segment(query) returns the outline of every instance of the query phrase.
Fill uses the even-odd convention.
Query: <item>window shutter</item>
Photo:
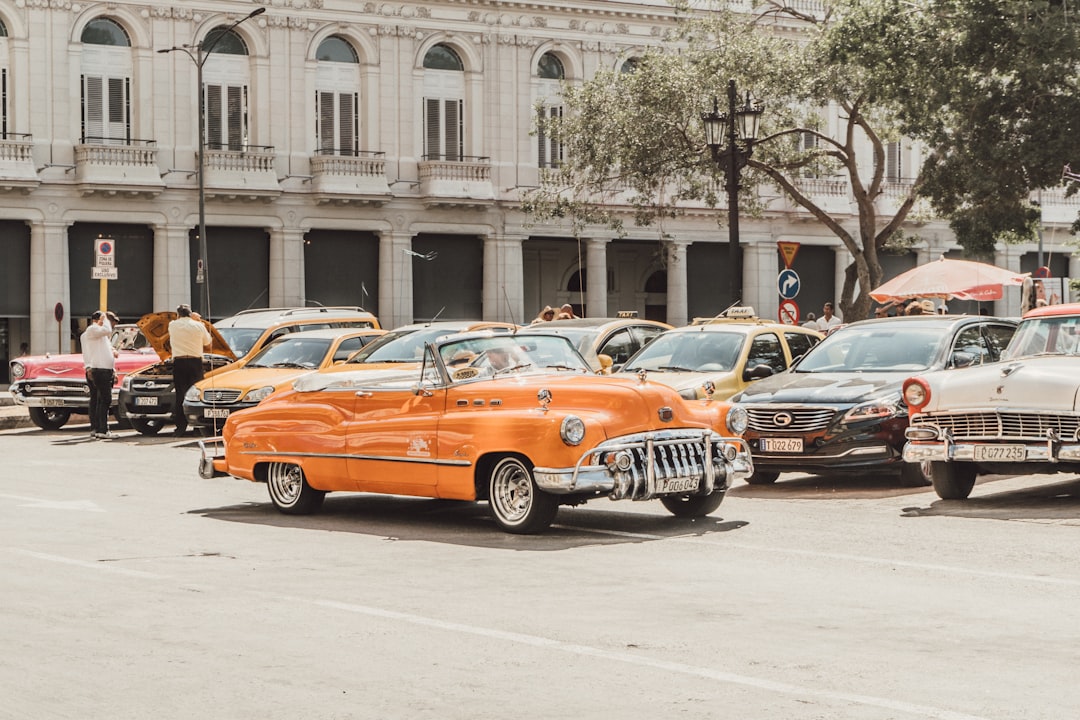
[[[899,182],[902,178],[901,155],[901,146],[900,142],[891,142],[887,144],[886,153],[886,180],[890,182]]]
[[[319,138],[319,149],[325,154],[335,154],[336,147],[334,133],[335,124],[334,119],[334,108],[335,94],[331,92],[320,92],[318,103],[318,116],[317,120],[320,133]]]
[[[238,86],[228,86],[228,149],[235,151],[243,150],[245,144],[244,131],[245,106],[244,97],[244,87]]]
[[[223,88],[219,85],[205,85],[206,137],[207,148],[218,149],[223,148],[222,141],[223,114],[222,109],[222,96]]]
[[[108,78],[108,96],[107,100],[108,116],[104,135],[108,141],[117,144],[127,144],[130,140],[128,129],[128,80],[124,78]]]
[[[104,135],[103,104],[103,78],[94,76],[83,76],[84,88],[83,94],[84,110],[84,142],[99,142]]]
[[[447,161],[460,161],[462,157],[462,100],[445,100],[446,128],[445,133],[445,153]]]
[[[2,138],[7,139],[9,130],[8,125],[8,77],[7,68],[0,68],[0,122],[2,122]]]
[[[437,160],[442,159],[441,114],[441,100],[432,98],[425,98],[425,128],[426,138],[425,154],[428,160]]]
[[[342,93],[338,95],[340,124],[339,131],[340,143],[339,141],[340,154],[351,156],[355,156],[357,149],[357,114],[358,98],[356,93]]]
[[[546,114],[544,108],[539,108],[538,113],[537,133],[538,153],[538,161],[541,168],[549,166],[549,160],[547,151],[548,147],[546,135],[546,130],[543,124]]]

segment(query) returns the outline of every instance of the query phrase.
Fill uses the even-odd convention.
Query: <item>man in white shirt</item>
[[[188,305],[182,303],[177,309],[178,317],[169,323],[169,343],[172,351],[173,367],[173,379],[176,396],[173,412],[173,417],[176,428],[174,432],[175,436],[184,436],[187,431],[187,421],[183,406],[184,397],[189,389],[204,376],[203,363],[203,352],[210,348],[212,340],[210,335],[198,314],[192,312]]]
[[[821,332],[826,333],[832,329],[842,324],[842,320],[833,314],[833,305],[830,301],[823,304],[822,315],[817,321],[818,328]]]
[[[86,377],[90,391],[88,412],[92,431],[90,436],[95,439],[113,439],[117,436],[108,430],[108,417],[112,396],[112,388],[115,381],[115,354],[111,343],[112,327],[108,314],[104,311],[98,310],[91,315],[89,325],[80,337]]]

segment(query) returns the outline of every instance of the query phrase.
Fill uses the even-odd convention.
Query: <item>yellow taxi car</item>
[[[674,327],[666,323],[638,318],[635,311],[623,311],[616,317],[591,317],[535,322],[529,326],[530,331],[561,335],[570,340],[595,372],[606,372],[613,366],[618,367],[663,332]]]
[[[274,340],[257,352],[244,358],[241,364],[223,372],[210,374],[190,388],[182,401],[189,425],[195,428],[220,427],[232,412],[255,405],[279,388],[303,374],[342,363],[351,355],[373,340],[385,334],[386,330],[370,328],[332,328],[288,333]]]
[[[516,333],[472,333],[439,337],[425,344],[420,365],[396,369],[310,373],[253,408],[229,416],[221,438],[200,441],[202,477],[225,475],[267,484],[272,505],[285,514],[303,514],[319,510],[328,491],[367,492],[486,502],[496,526],[509,533],[537,533],[551,525],[561,505],[577,505],[596,498],[643,501],[657,499],[677,517],[699,517],[718,509],[729,486],[754,472],[748,448],[739,436],[747,421],[742,409],[720,402],[687,404],[669,387],[636,379],[596,375],[565,337],[523,331]]]
[[[726,400],[747,387],[752,381],[781,372],[823,339],[824,334],[808,328],[783,324],[758,318],[751,307],[734,307],[715,318],[698,320],[697,324],[664,332],[622,365],[617,374],[647,373],[650,380],[666,384],[674,388],[685,398],[690,400],[709,398]]]

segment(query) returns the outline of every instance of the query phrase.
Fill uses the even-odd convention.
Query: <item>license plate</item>
[[[674,478],[658,479],[657,484],[657,494],[663,494],[691,492],[698,490],[700,482],[696,478],[680,477]]]
[[[974,461],[1024,461],[1026,458],[1026,447],[1023,445],[976,445],[974,448]]]
[[[158,403],[158,397],[154,396],[135,396],[135,405],[140,406],[156,406]]]
[[[42,405],[47,407],[62,406],[64,405],[64,400],[59,398],[47,398],[42,398]]]
[[[760,447],[761,451],[766,452],[803,453],[803,438],[760,438]]]
[[[222,419],[229,417],[230,410],[226,408],[204,408],[203,418]]]

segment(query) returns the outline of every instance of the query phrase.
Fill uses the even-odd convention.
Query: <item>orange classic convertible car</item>
[[[534,533],[548,528],[562,504],[580,504],[600,496],[616,500],[658,500],[678,517],[700,517],[718,508],[729,485],[753,473],[749,449],[737,435],[745,428],[746,416],[740,407],[717,401],[685,401],[673,389],[645,377],[616,378],[596,376],[565,337],[523,333],[474,333],[445,336],[426,344],[421,367],[309,374],[250,409],[230,415],[221,437],[201,441],[201,476],[227,475],[267,484],[271,501],[284,514],[316,512],[328,491],[370,492],[487,502],[496,524],[507,533]]]

